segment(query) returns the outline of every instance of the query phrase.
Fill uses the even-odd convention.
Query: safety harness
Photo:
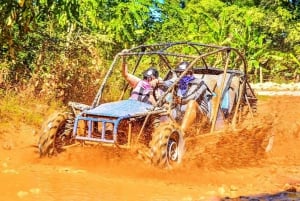
[[[147,82],[143,80],[140,80],[137,85],[133,90],[131,94],[130,100],[131,99],[133,99],[150,104],[152,103],[149,100],[150,95],[152,92],[153,91],[151,86],[150,83]]]

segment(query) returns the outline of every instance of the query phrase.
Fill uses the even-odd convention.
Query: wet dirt
[[[144,163],[133,154],[128,151],[98,146],[79,146],[70,148],[57,156],[40,158],[36,148],[31,145],[36,145],[38,140],[38,129],[22,123],[1,125],[0,130],[0,200],[41,200],[45,201],[60,200],[107,200],[154,201],[170,200],[174,201],[207,200],[235,200],[251,199],[239,196],[260,197],[263,201],[263,195],[267,194],[278,195],[285,190],[294,191],[300,190],[300,96],[274,96],[272,97],[259,97],[258,112],[254,120],[245,122],[238,131],[230,131],[217,134],[211,138],[196,138],[187,142],[188,147],[182,165],[171,170],[163,170],[152,167],[148,164]],[[291,199],[288,193],[276,200],[300,200],[299,193],[294,193]],[[267,143],[272,144],[272,148],[265,152]],[[265,140],[272,136],[271,141]]]

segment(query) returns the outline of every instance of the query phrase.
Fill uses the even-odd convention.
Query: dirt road
[[[181,166],[172,170],[160,170],[143,163],[131,153],[98,147],[74,147],[56,157],[48,158],[40,158],[35,148],[29,145],[36,145],[38,138],[38,129],[21,123],[3,125],[0,129],[0,200],[41,200],[46,201],[59,200],[70,201],[77,200],[88,201],[97,200],[162,201],[220,200],[228,197],[235,198],[239,196],[259,196],[266,193],[273,194],[287,190],[300,190],[300,97],[294,96],[276,96],[274,97],[259,97],[258,116],[240,131],[224,137],[214,146],[203,148],[202,140],[195,140],[190,142],[196,149],[188,149],[184,162]],[[265,135],[274,136],[272,149],[266,153],[260,145]],[[300,196],[299,197],[293,199],[300,200]]]

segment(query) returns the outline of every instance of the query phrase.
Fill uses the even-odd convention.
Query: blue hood
[[[153,109],[153,106],[149,104],[135,100],[127,99],[129,100],[123,100],[115,102],[106,103],[102,104],[97,107],[83,112],[84,114],[100,116],[115,117],[117,118],[122,117],[138,116],[146,113],[150,110]]]

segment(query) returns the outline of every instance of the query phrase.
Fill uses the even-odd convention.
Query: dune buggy
[[[185,139],[191,136],[188,132],[194,132],[193,128],[187,132],[183,132],[181,128],[181,121],[173,115],[175,93],[178,82],[192,68],[195,76],[200,79],[208,86],[208,90],[215,95],[209,102],[209,116],[206,117],[205,126],[195,123],[198,131],[197,135],[212,133],[219,129],[218,121],[225,125],[235,127],[246,117],[251,116],[255,113],[257,99],[249,84],[247,76],[247,64],[242,54],[235,48],[188,42],[168,43],[136,46],[125,53],[121,52],[116,55],[106,74],[100,87],[91,105],[69,102],[69,110],[56,113],[47,121],[38,143],[40,156],[51,155],[61,152],[66,147],[79,142],[105,145],[128,149],[137,150],[149,159],[153,165],[161,167],[172,167],[181,162],[185,148]],[[173,84],[165,89],[158,87],[153,91],[158,102],[154,105],[128,99],[131,90],[121,75],[120,56],[126,56],[132,74],[138,75],[150,66],[155,66],[159,71],[162,80],[167,80],[175,75],[174,70],[179,61],[190,61],[187,69],[177,76]]]

